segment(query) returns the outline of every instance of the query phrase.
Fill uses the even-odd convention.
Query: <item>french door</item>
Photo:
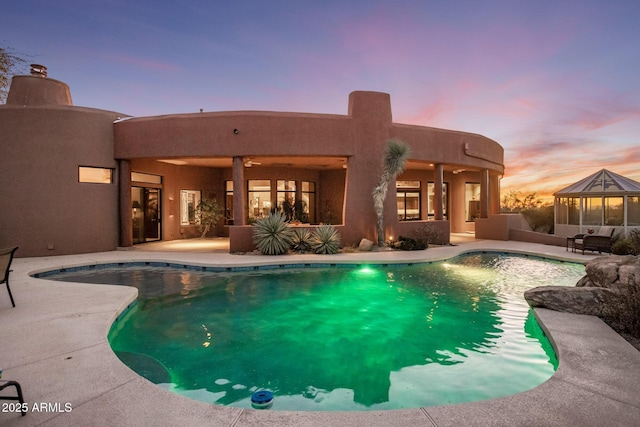
[[[157,188],[137,187],[132,187],[132,206],[133,228],[133,243],[141,243],[161,240],[161,190]]]

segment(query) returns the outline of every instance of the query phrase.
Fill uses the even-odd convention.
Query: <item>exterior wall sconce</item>
[[[233,133],[237,135],[238,133],[239,135],[239,130],[236,128],[234,128],[233,131]]]

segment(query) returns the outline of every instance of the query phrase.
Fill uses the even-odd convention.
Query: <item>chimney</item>
[[[47,67],[44,66],[39,64],[30,64],[30,73],[32,76],[46,78],[47,76]]]

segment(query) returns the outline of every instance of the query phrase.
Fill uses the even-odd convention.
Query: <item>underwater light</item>
[[[374,269],[369,266],[365,265],[358,270],[358,273],[367,274],[372,274],[376,271]]]

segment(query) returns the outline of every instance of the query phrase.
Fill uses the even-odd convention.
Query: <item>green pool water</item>
[[[574,285],[585,270],[581,265],[511,255],[473,254],[431,264],[283,269],[233,273],[199,272],[160,267],[125,267],[63,273],[64,280],[135,285],[141,290],[138,304],[113,326],[108,339],[119,358],[140,374],[175,393],[212,403],[251,409],[250,397],[254,391],[265,389],[274,392],[273,410],[314,410],[347,411],[410,408],[481,400],[522,392],[545,382],[557,368],[555,355],[522,296],[526,289],[544,284]]]

